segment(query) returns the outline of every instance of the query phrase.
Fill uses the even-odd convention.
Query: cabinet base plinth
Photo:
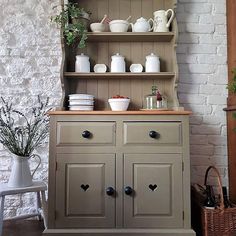
[[[68,235],[77,236],[128,236],[178,236],[196,236],[195,232],[191,229],[47,229],[43,232],[43,236],[70,236]]]

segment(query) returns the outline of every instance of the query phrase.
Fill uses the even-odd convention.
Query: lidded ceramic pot
[[[88,56],[83,54],[82,52],[81,54],[76,56],[75,68],[75,72],[84,73],[89,73],[90,71],[90,65],[89,58]]]
[[[110,57],[112,58],[111,65],[111,72],[120,73],[125,72],[125,67],[126,69],[124,57],[118,53],[115,53],[117,54]]]
[[[160,72],[160,60],[158,56],[153,53],[149,54],[151,55],[146,56],[145,71],[148,72]]]

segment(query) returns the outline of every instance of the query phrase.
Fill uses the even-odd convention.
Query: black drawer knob
[[[129,186],[126,186],[124,190],[126,195],[131,195],[133,193],[133,189]]]
[[[158,134],[156,131],[150,131],[149,134],[150,137],[154,139],[155,138],[157,138]]]
[[[87,130],[86,130],[82,132],[82,136],[83,138],[87,138],[87,139],[91,137],[91,132]]]
[[[109,196],[110,196],[114,195],[115,191],[112,187],[108,187],[106,190],[106,194]]]

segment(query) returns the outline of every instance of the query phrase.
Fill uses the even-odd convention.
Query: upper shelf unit
[[[141,33],[130,32],[120,33],[108,32],[104,32],[98,33],[88,32],[88,42],[136,42],[171,42],[174,36],[174,32],[157,33],[153,32]]]

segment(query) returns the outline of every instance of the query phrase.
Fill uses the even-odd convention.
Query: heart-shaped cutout
[[[87,183],[86,185],[82,184],[81,187],[85,192],[89,187],[89,185]]]
[[[154,184],[150,184],[149,187],[153,192],[157,187],[157,185],[156,184],[152,185]]]

